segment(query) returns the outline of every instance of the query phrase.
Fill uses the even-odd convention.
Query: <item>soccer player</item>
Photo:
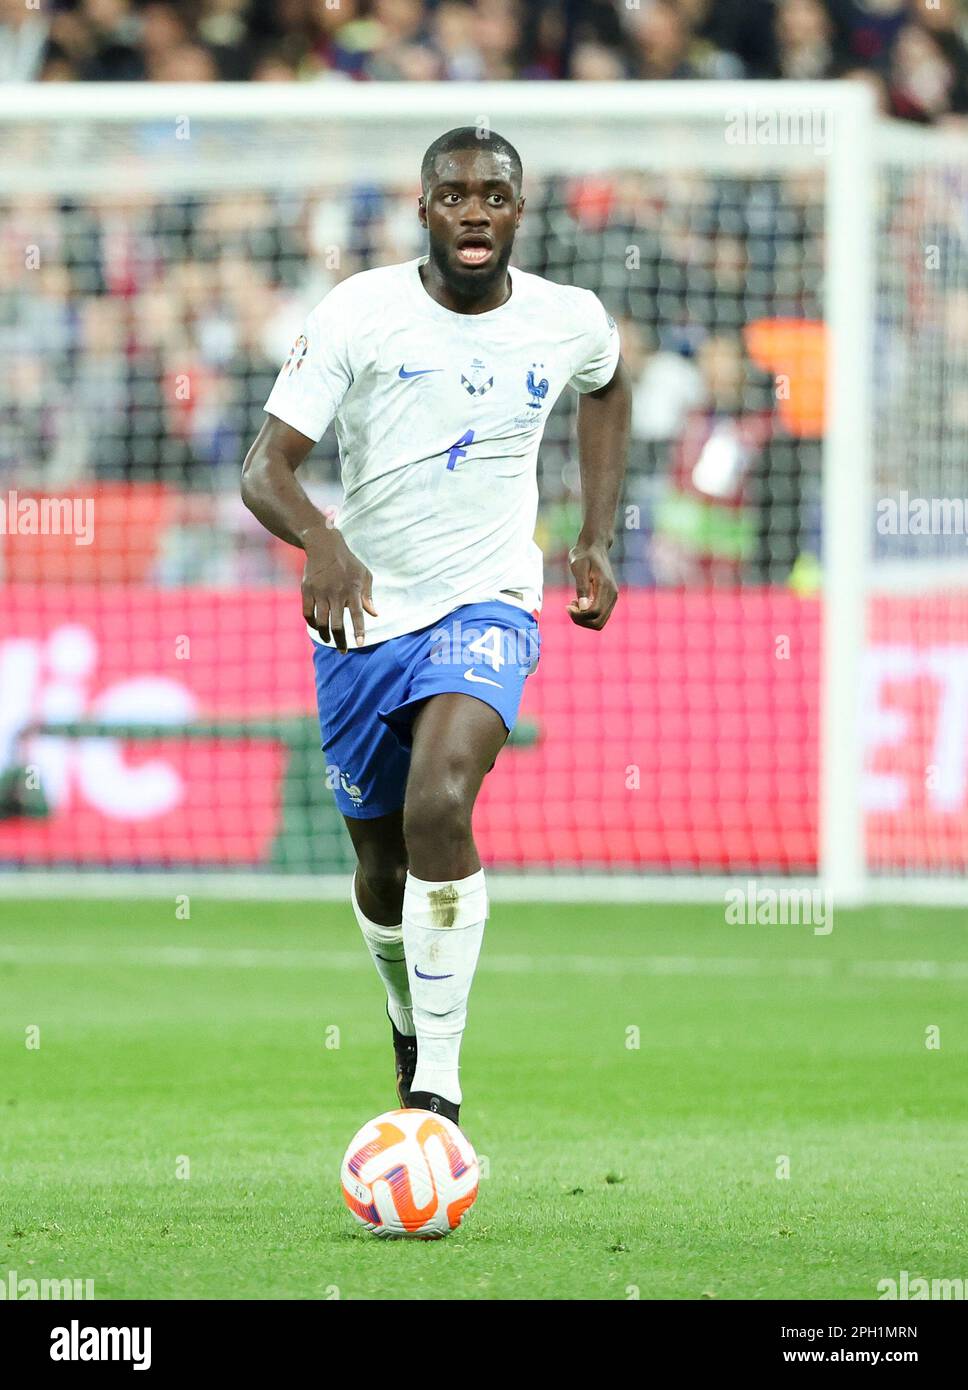
[[[400,1103],[460,1118],[459,1050],[488,908],[484,876],[471,830],[475,798],[515,722],[525,680],[537,663],[542,560],[533,539],[538,499],[535,461],[548,413],[567,384],[580,392],[577,429],[584,521],[569,558],[577,593],[567,610],[575,625],[599,631],[608,620],[618,595],[608,556],[627,449],[630,394],[615,325],[593,293],[508,267],[523,208],[521,158],[505,138],[462,127],[437,138],[423,157],[418,215],[428,234],[428,256],[355,274],[338,284],[310,314],[266,402],[267,418],[244,463],[242,493],[247,506],[273,534],[306,551],[302,611],[310,628],[323,747],[358,862],[351,889],[352,907],[388,997]],[[333,523],[313,505],[295,475],[335,416],[345,498]]]

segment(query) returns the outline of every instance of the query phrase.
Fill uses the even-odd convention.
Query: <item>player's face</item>
[[[488,151],[466,150],[438,156],[435,166],[435,175],[419,205],[420,220],[429,232],[429,256],[445,282],[459,295],[477,297],[496,285],[506,274],[514,238],[523,210],[525,200],[517,195],[508,160]]]

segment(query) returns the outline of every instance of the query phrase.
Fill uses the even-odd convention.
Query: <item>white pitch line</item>
[[[577,975],[617,979],[632,975],[659,977],[745,978],[787,976],[802,978],[831,978],[836,975],[868,979],[961,981],[968,979],[968,961],[831,959],[670,956],[619,956],[491,954],[484,950],[479,967],[486,972],[520,975]],[[365,951],[257,948],[177,947],[53,947],[0,943],[0,965],[103,968],[131,967],[190,969],[241,969],[341,971],[370,970],[370,963]]]
[[[0,871],[0,901],[103,900],[113,902],[139,900],[171,901],[177,895],[238,902],[311,903],[348,901],[349,872],[319,875],[262,872],[91,870],[73,871],[45,870]],[[622,905],[658,907],[676,904],[725,904],[727,893],[745,889],[752,875],[760,889],[798,891],[823,888],[818,878],[777,878],[747,874],[735,877],[667,875],[564,870],[555,873],[488,871],[488,896],[493,903]],[[909,905],[937,908],[968,906],[968,876],[945,878],[906,877],[868,878],[864,892],[864,904],[893,908]]]

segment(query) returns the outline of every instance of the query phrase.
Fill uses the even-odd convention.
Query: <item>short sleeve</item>
[[[590,292],[584,292],[583,318],[576,369],[570,379],[570,385],[582,394],[601,388],[609,383],[614,375],[620,353],[619,333],[615,321],[606,311],[597,296]]]
[[[318,441],[329,426],[353,380],[348,355],[346,326],[348,321],[345,305],[337,287],[313,310],[295,341],[263,408],[309,438]]]

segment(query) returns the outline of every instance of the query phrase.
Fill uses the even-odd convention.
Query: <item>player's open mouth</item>
[[[462,263],[469,266],[479,266],[484,264],[492,257],[493,249],[490,245],[483,242],[469,242],[457,246],[457,254]]]

